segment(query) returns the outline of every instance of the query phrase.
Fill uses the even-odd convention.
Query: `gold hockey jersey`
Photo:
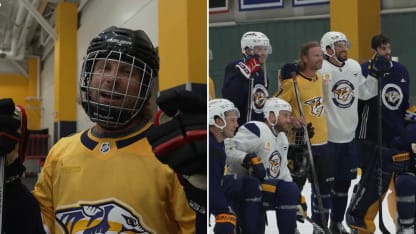
[[[319,74],[316,74],[316,77],[308,77],[302,74],[298,74],[296,78],[297,80],[303,111],[305,116],[305,120],[307,123],[311,122],[313,127],[315,128],[314,135],[310,140],[312,145],[321,145],[327,143],[327,127],[326,118],[323,95],[323,85],[322,80]],[[300,117],[293,81],[292,79],[287,79],[282,81],[280,89],[275,96],[283,99],[287,101],[291,104],[293,110],[291,114],[297,117]]]
[[[68,234],[77,233],[121,233],[157,233],[161,234],[176,233],[195,233],[195,212],[190,209],[183,190],[175,173],[167,166],[159,162],[153,153],[145,135],[150,126],[148,123],[144,128],[129,135],[121,138],[98,138],[92,135],[91,129],[62,139],[50,150],[38,181],[33,192],[40,205],[44,222],[52,234],[64,233]]]

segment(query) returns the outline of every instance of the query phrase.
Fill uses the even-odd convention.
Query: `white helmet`
[[[277,124],[277,120],[279,116],[279,112],[282,110],[286,110],[287,111],[292,112],[292,108],[290,104],[286,101],[282,99],[276,97],[272,97],[272,98],[267,99],[263,108],[264,117],[268,122],[270,124],[273,126],[275,126]],[[276,117],[276,121],[275,123],[271,123],[269,119],[269,115],[271,111],[272,112],[274,113]]]
[[[227,99],[217,98],[219,99],[213,99],[209,101],[209,126],[213,125],[218,128],[223,129],[226,127],[226,123],[225,116],[226,113],[231,111],[235,111],[237,115],[238,118],[239,116],[239,111],[232,102]],[[215,123],[215,119],[216,117],[220,118],[224,123],[224,125],[220,126]]]
[[[245,50],[247,47],[252,50],[256,46],[266,46],[267,48],[267,54],[271,54],[272,52],[272,48],[269,40],[267,36],[264,34],[260,32],[255,32],[252,31],[244,33],[241,39],[241,45],[242,53],[245,53]]]
[[[340,41],[345,41],[348,49],[349,47],[350,49],[350,43],[348,39],[345,34],[341,32],[332,31],[325,33],[322,37],[320,43],[321,49],[324,54],[330,57],[335,56],[333,55],[328,55],[326,49],[328,47],[330,47],[334,52],[334,46],[335,42]]]

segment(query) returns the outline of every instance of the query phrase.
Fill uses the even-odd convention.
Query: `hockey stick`
[[[378,197],[379,213],[379,227],[382,233],[385,234],[390,234],[390,233],[384,224],[383,218],[382,205],[383,200],[382,195],[383,191],[383,186],[382,181],[383,183],[382,175],[383,171],[382,166],[382,159],[383,155],[382,146],[382,104],[383,106],[382,99],[382,90],[381,79],[385,77],[385,73],[380,77],[378,79],[378,120],[377,124],[378,134],[378,169],[377,167],[378,173],[378,193],[379,199]]]
[[[4,201],[5,183],[5,175],[6,159],[6,155],[1,155],[0,158],[0,233],[3,233],[3,229],[4,207]]]
[[[323,227],[325,231],[324,233],[331,233],[328,228],[327,223],[325,216],[324,208],[322,198],[319,187],[318,180],[314,164],[313,156],[311,148],[311,144],[309,138],[309,136],[306,125],[303,125],[304,134],[305,140],[307,146],[309,159],[310,163],[311,172],[313,181],[313,185],[315,190],[318,202],[318,208],[320,212],[321,219]],[[298,107],[299,107],[299,111],[301,118],[305,119],[304,112],[303,113],[302,103],[300,98],[300,94],[296,77],[296,73],[292,72],[292,78],[294,86],[294,89]]]
[[[248,100],[247,107],[246,122],[252,121],[251,120],[252,106],[252,102],[253,96],[252,98],[253,93],[254,83],[254,78],[250,77],[249,82],[249,87]]]

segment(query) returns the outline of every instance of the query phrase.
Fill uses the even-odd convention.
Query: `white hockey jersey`
[[[282,131],[276,136],[264,122],[252,121],[241,126],[234,137],[226,140],[225,142],[225,146],[227,157],[227,169],[229,174],[235,173],[237,174],[248,175],[250,171],[242,166],[243,160],[248,153],[255,153],[260,157],[266,169],[267,173],[266,179],[280,179],[286,181],[293,181],[288,167],[287,154],[289,145],[287,137]]]
[[[352,59],[347,59],[342,67],[335,66],[326,60],[324,60],[321,70],[318,72],[322,75],[323,83],[324,99],[326,107],[328,132],[328,141],[336,143],[346,143],[352,141],[355,135],[355,130],[358,123],[358,99],[367,100],[377,95],[377,79],[370,76],[366,79],[362,74],[361,68],[358,62]]]

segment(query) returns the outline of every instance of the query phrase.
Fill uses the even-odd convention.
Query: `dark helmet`
[[[140,30],[133,31],[129,29],[113,27],[108,28],[92,39],[87,50],[87,54],[84,58],[80,79],[81,102],[84,109],[92,121],[106,128],[116,128],[127,125],[141,110],[143,106],[150,97],[152,85],[158,74],[159,68],[159,58],[155,49],[152,43],[144,31]],[[128,76],[128,85],[133,85],[131,78],[137,75],[138,70],[140,77],[139,83],[138,92],[133,94],[128,93],[128,87],[123,90],[117,89],[115,84],[120,78],[117,72],[114,78],[112,90],[102,88],[103,78],[110,76],[101,71],[95,71],[94,67],[99,60],[104,64],[111,63],[117,63],[117,69],[121,64],[130,66],[130,73]],[[93,97],[99,95],[104,95],[112,100],[105,103],[100,103],[98,99]],[[98,79],[98,88],[91,85],[91,79]],[[113,104],[113,98],[122,99],[118,104]]]

